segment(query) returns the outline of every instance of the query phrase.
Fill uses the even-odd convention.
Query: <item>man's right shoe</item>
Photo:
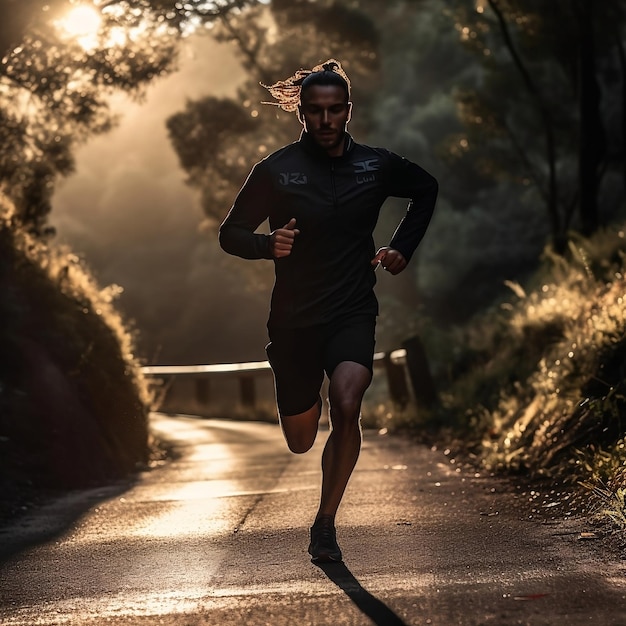
[[[316,520],[310,530],[311,539],[308,551],[311,556],[312,563],[319,563],[342,562],[342,554],[337,542],[333,518],[322,516]]]

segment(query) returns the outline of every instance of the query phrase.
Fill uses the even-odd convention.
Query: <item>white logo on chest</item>
[[[293,184],[294,185],[303,185],[308,183],[308,179],[306,174],[298,172],[289,172],[285,173],[279,173],[279,180],[280,184],[284,186]]]
[[[379,159],[369,159],[367,160],[358,162],[354,162],[355,171],[357,184],[361,184],[374,181],[376,180],[376,175],[369,172],[377,172],[380,168]]]

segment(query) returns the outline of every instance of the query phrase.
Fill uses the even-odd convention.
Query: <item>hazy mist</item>
[[[60,183],[53,199],[52,225],[58,230],[57,241],[68,245],[85,260],[103,286],[115,283],[125,289],[118,303],[126,318],[133,323],[139,334],[140,356],[151,363],[240,361],[264,358],[265,327],[267,304],[265,296],[252,297],[238,289],[237,264],[230,270],[213,232],[201,232],[202,213],[197,192],[189,188],[167,136],[165,121],[168,116],[182,109],[186,100],[212,94],[219,96],[233,95],[242,72],[228,45],[218,45],[207,36],[188,40],[183,46],[178,71],[150,86],[144,102],[134,102],[123,96],[113,97],[112,107],[120,116],[120,123],[111,133],[94,138],[76,152],[76,173]]]

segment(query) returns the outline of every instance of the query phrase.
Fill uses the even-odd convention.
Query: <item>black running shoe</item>
[[[342,554],[336,540],[336,532],[332,518],[328,517],[320,517],[310,529],[311,540],[308,551],[311,556],[311,561],[315,563],[342,562]]]

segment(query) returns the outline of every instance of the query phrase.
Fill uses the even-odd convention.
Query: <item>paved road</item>
[[[134,484],[77,492],[44,507],[0,533],[0,623],[4,625],[137,626],[271,625],[480,625],[626,625],[626,572],[623,564],[596,558],[593,543],[578,540],[585,520],[541,524],[507,505],[511,498],[494,480],[461,471],[443,453],[374,433],[366,432],[363,452],[340,511],[338,533],[346,564],[315,567],[306,554],[308,530],[318,497],[319,457],[326,433],[322,432],[312,452],[301,456],[288,454],[277,427],[271,424],[230,422],[154,415],[154,427],[176,443],[177,459],[141,475]]]

